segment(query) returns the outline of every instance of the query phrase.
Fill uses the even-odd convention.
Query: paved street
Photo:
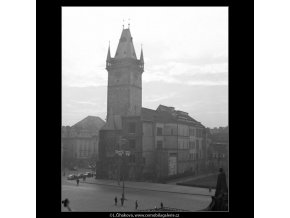
[[[207,189],[196,188],[172,185],[132,182],[125,182],[125,194],[126,200],[123,207],[120,206],[120,199],[122,192],[122,186],[119,186],[116,181],[108,180],[96,180],[92,178],[88,178],[84,184],[81,180],[80,186],[76,186],[76,181],[73,180],[69,181],[63,178],[62,195],[62,199],[68,198],[71,202],[70,205],[73,211],[135,211],[135,202],[137,199],[139,205],[138,209],[142,210],[161,206],[159,202],[163,202],[164,207],[177,208],[190,211],[194,211],[202,209],[208,206],[211,200],[210,194],[211,196],[214,192],[209,193]],[[116,195],[118,198],[118,206],[114,206],[114,199]]]

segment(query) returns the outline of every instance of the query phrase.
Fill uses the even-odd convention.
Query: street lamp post
[[[125,158],[126,156],[130,156],[131,152],[126,150],[115,150],[115,153],[122,158],[123,173],[122,174],[123,179],[122,192],[122,198],[125,199],[124,190],[125,190],[124,175],[124,166]],[[125,140],[126,139],[121,139],[121,142],[124,142]]]

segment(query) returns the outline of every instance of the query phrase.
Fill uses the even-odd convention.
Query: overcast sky
[[[178,110],[186,111],[195,119],[201,122],[207,127],[216,127],[228,125],[228,7],[62,7],[62,125],[72,125],[89,115],[98,116],[105,120],[107,103],[107,79],[108,75],[105,69],[105,63],[109,41],[111,45],[111,55],[114,56],[122,30],[123,20],[126,29],[130,18],[130,28],[137,57],[140,58],[141,44],[143,45],[145,68],[143,75],[142,106],[152,109],[156,109],[161,104],[174,107]]]

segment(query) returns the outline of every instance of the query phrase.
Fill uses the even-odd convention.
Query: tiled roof
[[[82,130],[92,131],[90,132],[98,131],[103,125],[104,127],[105,122],[99,117],[93,116],[87,116],[87,117],[80,121],[74,125],[73,124],[72,128]]]
[[[175,107],[168,107],[160,104],[156,111],[151,109],[146,108],[142,108],[142,113],[141,117],[143,121],[147,121],[164,122],[174,122],[190,124],[196,126],[204,127],[201,123],[197,121],[188,115],[188,113],[181,111],[177,111],[173,108]]]

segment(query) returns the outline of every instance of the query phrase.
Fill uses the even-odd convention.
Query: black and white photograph
[[[229,212],[231,207],[230,195],[229,116],[229,75],[228,64],[229,26],[229,7],[74,7],[62,6],[61,11],[61,161],[61,212],[193,212],[208,211]]]

